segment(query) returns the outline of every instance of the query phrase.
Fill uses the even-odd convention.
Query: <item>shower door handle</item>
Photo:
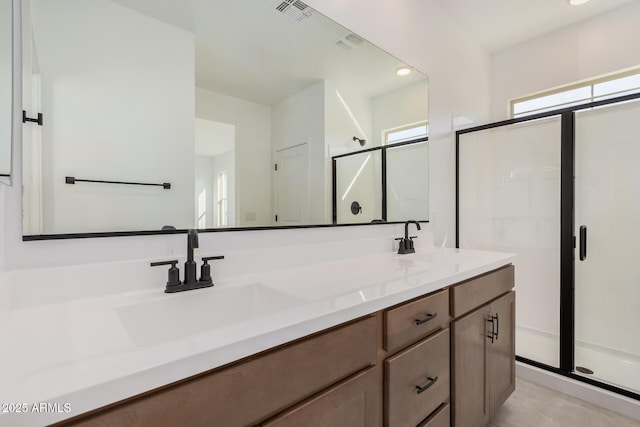
[[[587,253],[587,228],[585,225],[581,225],[579,230],[580,240],[579,253],[579,257],[580,261],[584,261],[586,259]]]

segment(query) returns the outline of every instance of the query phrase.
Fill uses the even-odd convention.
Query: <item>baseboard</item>
[[[520,362],[516,362],[516,375],[520,378],[569,395],[628,417],[640,421],[640,402],[630,398],[569,378],[532,366]]]

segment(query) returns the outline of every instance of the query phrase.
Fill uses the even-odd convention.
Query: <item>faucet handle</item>
[[[226,258],[223,256],[211,256],[209,257],[202,257],[202,261],[206,264],[209,260],[217,260]]]
[[[168,260],[170,261],[166,261],[154,262],[150,263],[150,266],[154,266],[169,265],[174,265],[174,266],[180,261],[176,260]]]
[[[179,276],[179,268],[175,266],[178,262],[178,260],[171,260],[167,261],[155,262],[150,263],[151,267],[166,265],[171,265],[168,271],[168,275],[167,288],[180,285],[181,283]]]
[[[224,256],[213,256],[209,257],[202,257],[203,263],[201,267],[201,276],[198,282],[210,283],[213,285],[211,274],[211,268],[207,261],[214,260],[224,259]]]

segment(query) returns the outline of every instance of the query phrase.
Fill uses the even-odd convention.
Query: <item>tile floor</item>
[[[636,427],[640,427],[640,422],[620,415],[583,401],[550,389],[545,388],[530,382],[518,379],[516,385],[516,390],[506,402],[487,427]]]

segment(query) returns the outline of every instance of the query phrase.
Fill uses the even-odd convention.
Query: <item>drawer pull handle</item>
[[[436,313],[428,313],[425,315],[427,316],[422,319],[415,319],[415,323],[416,325],[420,325],[425,323],[437,317],[438,315],[437,311]]]
[[[438,377],[433,378],[429,377],[428,378],[429,382],[425,385],[421,387],[422,386],[416,386],[416,390],[417,394],[420,394],[428,389],[434,384],[438,381]]]

